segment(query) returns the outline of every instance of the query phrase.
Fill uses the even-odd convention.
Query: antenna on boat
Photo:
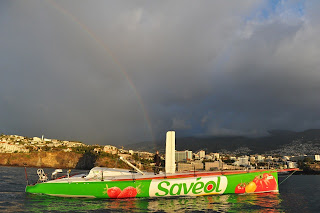
[[[144,173],[132,164],[128,161],[122,157],[118,158],[130,166],[138,172],[142,174],[143,176],[144,174]]]
[[[25,172],[26,182],[28,186],[29,184],[28,177],[26,169],[26,163],[24,169],[25,167]]]

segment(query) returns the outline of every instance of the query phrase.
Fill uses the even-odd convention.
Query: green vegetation
[[[71,148],[73,152],[81,154],[84,154],[86,152],[93,152],[94,148],[95,147],[89,146],[80,146],[78,147],[73,147]]]
[[[119,157],[119,155],[115,154],[116,155],[109,153],[103,152],[99,152],[98,155],[100,158],[107,157],[114,159],[120,158]]]
[[[310,173],[314,172],[313,165],[316,164],[314,160],[308,157],[303,160],[300,160],[296,163],[298,163],[298,168],[302,169],[305,172]]]
[[[42,151],[50,151],[51,149],[52,148],[47,146],[47,145],[43,147],[42,146]]]

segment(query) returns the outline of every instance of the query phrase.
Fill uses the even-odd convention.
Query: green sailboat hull
[[[51,195],[55,196],[70,197],[106,198],[113,198],[152,197],[181,196],[197,196],[219,194],[250,193],[273,192],[278,192],[278,175],[277,171],[271,170],[263,170],[265,171],[245,172],[227,172],[218,174],[216,173],[208,173],[180,175],[164,177],[165,176],[156,176],[152,178],[106,180],[98,180],[94,181],[85,179],[78,181],[72,180],[72,178],[60,182],[50,181],[26,186],[26,192],[31,193]]]

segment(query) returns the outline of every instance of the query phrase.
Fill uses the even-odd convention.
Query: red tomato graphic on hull
[[[277,184],[275,179],[274,176],[268,173],[264,173],[263,175],[260,175],[254,178],[253,183],[254,181],[257,186],[255,192],[261,192],[275,190],[277,189]]]
[[[118,195],[117,199],[118,198],[131,198],[136,197],[137,193],[137,189],[133,187],[130,186],[126,188]]]
[[[245,193],[246,184],[244,183],[240,183],[236,186],[235,191],[235,193],[238,193],[236,194],[241,193]]]
[[[112,187],[108,189],[107,192],[108,196],[111,198],[117,198],[120,193],[121,193],[121,189],[117,187]]]

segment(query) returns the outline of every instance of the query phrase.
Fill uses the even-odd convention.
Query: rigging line
[[[284,181],[285,181],[297,171],[293,171],[290,175],[287,176],[284,180],[279,183],[280,186]]]

